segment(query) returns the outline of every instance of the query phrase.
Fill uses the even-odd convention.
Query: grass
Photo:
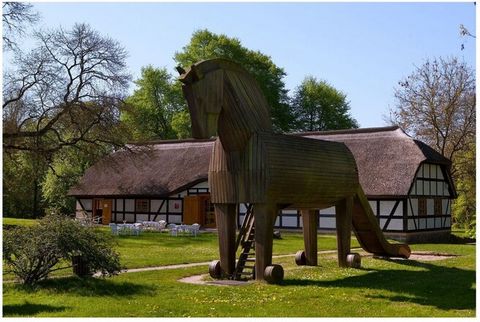
[[[199,262],[210,261],[219,257],[218,252],[218,242],[216,234],[210,233],[202,233],[196,237],[188,236],[181,236],[173,237],[166,233],[160,233],[148,232],[138,236],[123,236],[115,237],[118,245],[117,249],[120,253],[122,264],[129,268],[146,267],[166,265]],[[274,244],[273,251],[275,255],[286,254],[292,254],[303,248],[303,238],[301,234],[297,233],[282,233],[282,239],[274,240]],[[336,238],[331,235],[320,235],[318,239],[319,250],[331,250],[336,249]],[[358,247],[358,244],[354,238],[352,242],[353,247]]]
[[[206,267],[122,274],[113,278],[83,280],[73,277],[45,281],[36,289],[26,289],[20,285],[4,284],[4,316],[66,316],[99,317],[112,316],[177,317],[198,316],[207,317],[230,316],[246,316],[333,317],[338,316],[391,317],[436,317],[475,316],[475,246],[471,245],[414,245],[414,251],[434,249],[439,252],[455,253],[462,256],[431,262],[423,262],[407,260],[382,260],[364,256],[361,269],[339,269],[333,254],[324,254],[319,257],[320,267],[298,267],[293,264],[293,257],[279,258],[274,262],[282,264],[285,269],[285,282],[279,286],[257,283],[234,287],[222,287],[207,285],[193,285],[177,282],[180,277],[206,273]]]
[[[31,219],[13,218],[5,218],[5,217],[2,219],[3,225],[16,225],[29,226],[33,225],[37,222],[35,219]]]
[[[122,265],[127,268],[149,267],[188,263],[210,261],[218,258],[218,240],[216,234],[203,232],[196,237],[186,235],[184,236],[180,235],[175,237],[165,232],[161,233],[155,232],[145,232],[138,236],[115,236],[113,237],[120,255]],[[274,244],[273,251],[275,255],[286,254],[293,254],[297,251],[303,248],[303,236],[298,233],[283,232],[282,239],[275,239]],[[336,239],[334,235],[319,235],[318,242],[318,246],[319,250],[332,250],[336,249]],[[4,218],[4,224],[13,225],[31,225],[35,223],[35,220]],[[110,229],[106,227],[96,228],[110,235]],[[354,237],[352,240],[352,247],[360,247]],[[65,271],[58,271],[56,275],[66,275]]]
[[[460,255],[439,261],[384,260],[363,256],[361,269],[342,269],[337,267],[336,254],[320,254],[319,267],[297,267],[292,256],[274,259],[274,263],[281,264],[285,270],[285,280],[280,286],[257,283],[234,287],[225,287],[185,284],[177,281],[182,277],[207,273],[207,266],[202,266],[180,269],[120,274],[112,278],[100,279],[81,279],[71,276],[44,281],[34,289],[11,283],[3,283],[3,316],[67,317],[185,317],[189,316],[204,317],[239,316],[338,317],[475,317],[475,245],[455,244],[423,244],[411,245],[412,251],[430,251]],[[218,258],[216,234],[204,233],[197,237],[182,236],[172,237],[165,233],[145,233],[139,237],[125,236],[116,237],[123,264],[129,268],[206,261]],[[303,247],[303,239],[299,233],[283,233],[283,240],[274,240],[274,254],[292,254]],[[336,249],[336,240],[334,236],[320,235],[319,240],[319,250]],[[353,237],[353,247],[358,245]]]

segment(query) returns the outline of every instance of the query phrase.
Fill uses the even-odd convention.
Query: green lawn
[[[11,218],[10,218],[2,218],[3,225],[19,225],[28,226],[32,225],[36,223],[36,220],[32,219]]]
[[[208,285],[194,285],[178,282],[179,278],[208,272],[207,266],[202,266],[180,269],[121,274],[112,278],[83,280],[75,277],[63,277],[42,282],[38,287],[32,290],[13,283],[3,283],[3,316],[26,316],[119,317],[136,316],[140,317],[225,316],[279,316],[302,317],[366,316],[391,317],[407,316],[412,317],[475,316],[475,245],[454,244],[420,244],[411,246],[413,251],[426,251],[443,252],[460,255],[439,261],[385,260],[362,257],[362,269],[341,269],[337,267],[336,254],[320,254],[319,267],[296,267],[293,256],[274,259],[274,263],[282,264],[285,270],[285,280],[280,286],[257,283],[234,287],[223,287]],[[145,233],[138,237],[116,237],[123,264],[128,268],[207,261],[218,258],[216,235],[207,232],[195,238],[186,236],[172,237],[165,233]],[[303,248],[301,235],[297,233],[283,233],[283,239],[274,241],[274,254],[291,254]],[[319,240],[319,250],[336,249],[335,237],[320,235]],[[353,237],[354,247],[358,245]]]
[[[210,233],[201,233],[198,237],[186,236],[179,236],[175,237],[171,236],[167,233],[160,233],[148,232],[138,236],[123,236],[115,237],[118,244],[118,250],[121,256],[122,264],[129,268],[145,267],[208,261],[218,258],[218,243],[216,234]],[[281,240],[274,240],[274,246],[273,251],[275,255],[286,254],[292,254],[303,248],[303,238],[301,234],[297,233],[283,233]],[[318,243],[319,250],[331,250],[336,249],[336,238],[332,235],[320,235]],[[355,247],[359,247],[357,241],[354,237],[351,244]]]
[[[318,317],[341,316],[376,316],[383,317],[416,316],[420,317],[463,316],[473,317],[475,313],[475,245],[414,245],[414,250],[432,250],[458,254],[462,256],[440,261],[422,262],[407,260],[382,260],[364,256],[361,269],[339,269],[333,254],[320,255],[320,267],[296,267],[291,257],[274,260],[285,267],[285,281],[281,286],[258,283],[234,287],[221,287],[209,285],[191,285],[178,282],[178,278],[207,272],[206,267],[122,274],[113,278],[81,280],[73,277],[46,281],[34,290],[28,290],[18,285],[4,284],[4,316],[118,316],[172,317],[191,316],[288,316],[292,317],[307,316]]]

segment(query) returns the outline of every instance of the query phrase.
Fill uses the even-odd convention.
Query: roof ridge
[[[392,126],[378,127],[374,127],[351,129],[332,130],[320,131],[310,131],[302,132],[284,133],[287,135],[297,136],[320,135],[352,134],[359,133],[368,133],[383,132],[394,131],[401,128],[396,125]],[[216,137],[206,139],[196,139],[192,138],[180,139],[172,139],[162,140],[162,139],[139,142],[130,141],[125,144],[130,145],[140,146],[147,145],[168,144],[189,143],[208,142],[212,142],[216,140]]]
[[[151,145],[164,144],[169,144],[188,143],[209,142],[214,142],[216,139],[216,137],[212,138],[206,139],[196,139],[192,138],[182,139],[174,139],[162,140],[162,139],[139,142],[138,142],[130,141],[132,142],[127,142],[126,145],[143,146]]]
[[[393,126],[377,127],[360,128],[352,129],[331,130],[321,131],[312,131],[302,132],[288,133],[288,135],[304,136],[311,135],[332,135],[343,134],[366,133],[370,133],[381,132],[394,131],[402,128],[396,125]]]

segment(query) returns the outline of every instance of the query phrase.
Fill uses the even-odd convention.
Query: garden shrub
[[[20,226],[4,231],[3,237],[3,259],[7,269],[11,271],[23,284],[32,285],[41,280],[46,279],[60,261],[65,260],[71,262],[73,257],[80,256],[83,262],[87,263],[91,272],[101,272],[104,277],[118,273],[121,268],[118,253],[113,250],[113,240],[108,235],[89,227],[85,227],[71,219],[58,214],[52,214],[44,217],[37,225],[29,226]]]

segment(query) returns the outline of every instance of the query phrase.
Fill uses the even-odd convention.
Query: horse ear
[[[185,70],[179,65],[175,67],[178,73],[181,75],[185,73]]]
[[[202,72],[194,65],[193,66],[192,64],[190,73],[192,74],[192,79],[195,81],[197,81],[203,78],[204,76]]]

